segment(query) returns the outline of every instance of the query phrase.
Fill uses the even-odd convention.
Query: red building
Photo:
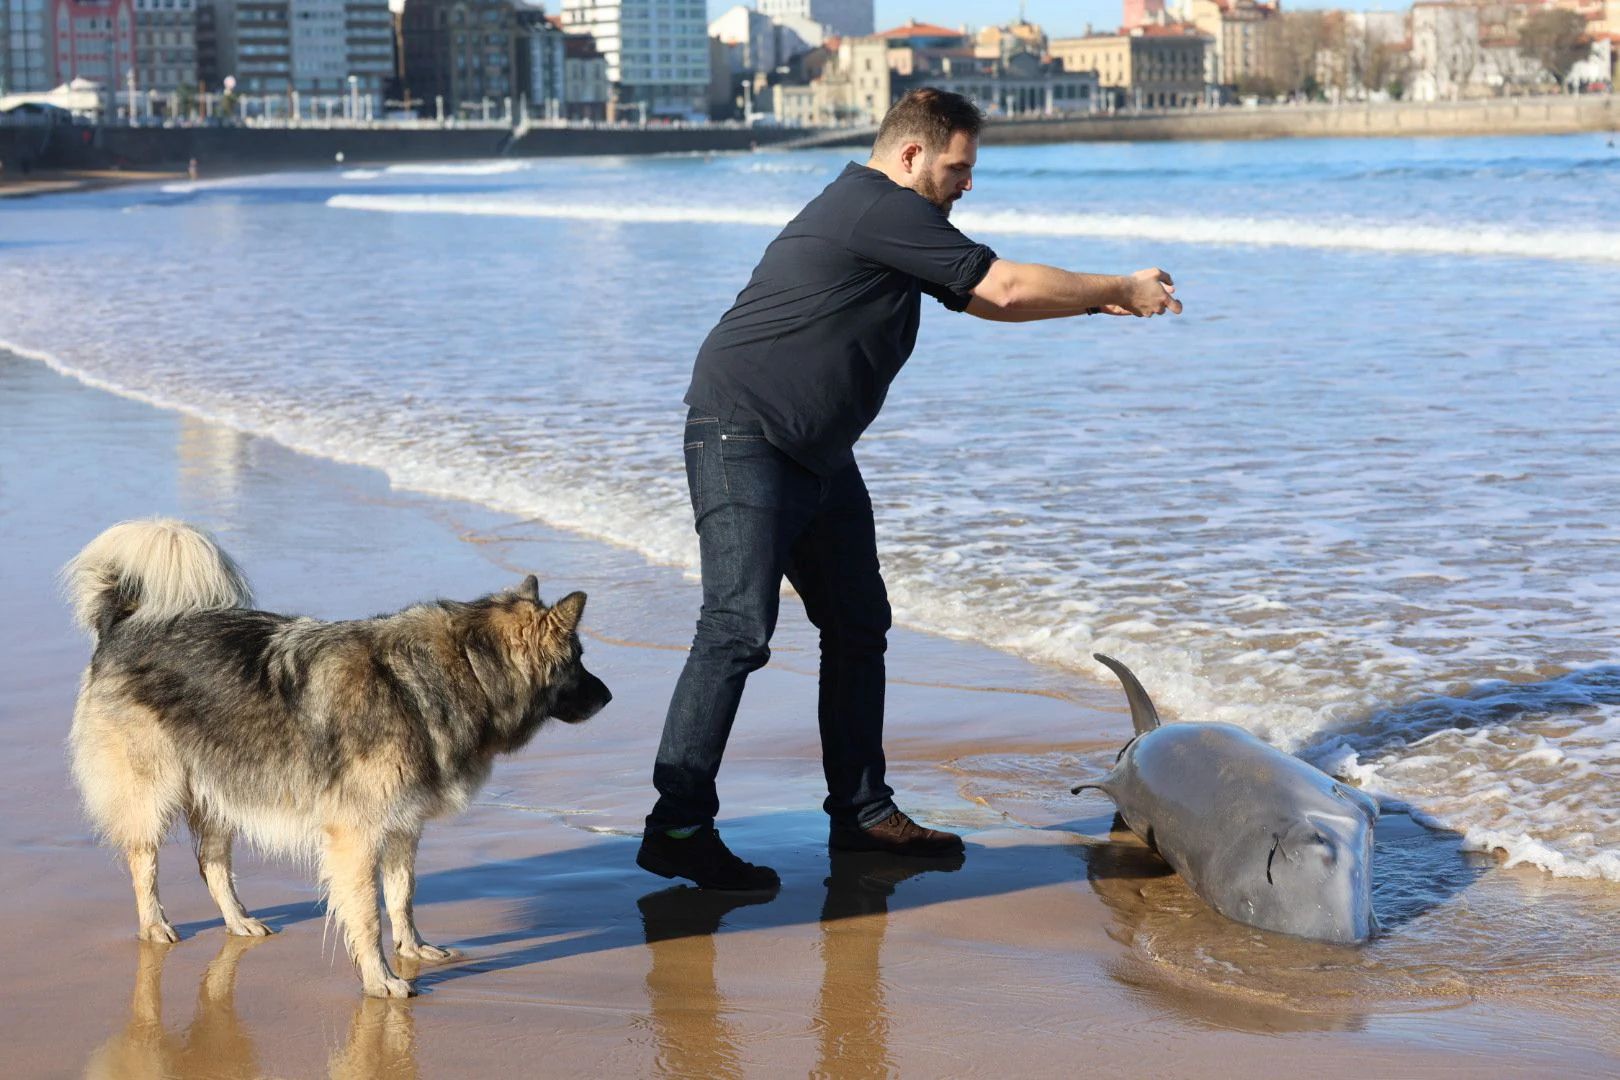
[[[61,84],[76,78],[89,79],[115,91],[122,89],[135,62],[135,17],[133,0],[53,0],[51,7],[51,37],[55,84]]]

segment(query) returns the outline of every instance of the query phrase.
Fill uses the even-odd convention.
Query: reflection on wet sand
[[[898,1070],[889,1050],[890,1015],[887,1009],[880,954],[887,925],[888,901],[898,883],[923,872],[952,872],[963,866],[963,856],[923,861],[873,853],[834,852],[830,852],[831,863],[820,924],[823,979],[816,1006],[815,1027],[819,1037],[818,1076],[843,1077],[894,1076]]]
[[[132,1077],[186,1077],[195,1076],[256,1078],[263,1075],[252,1039],[239,1022],[234,1005],[235,983],[240,956],[265,939],[230,936],[207,968],[199,987],[193,1018],[183,1034],[167,1030],[161,1015],[161,980],[163,964],[175,945],[138,942],[137,968],[129,1019],[123,1031],[111,1037],[91,1056],[84,1074],[96,1080],[121,1080]]]
[[[812,1023],[818,1042],[818,1063],[812,1075],[843,1077],[890,1076],[897,1070],[888,1049],[890,1024],[880,958],[887,923],[888,901],[898,883],[921,873],[960,870],[963,858],[919,860],[878,854],[833,852],[820,919],[823,976]],[[653,1025],[658,1044],[657,1069],[664,1076],[740,1077],[744,1071],[737,1036],[728,1020],[732,1010],[714,980],[715,935],[724,924],[725,916],[740,907],[771,902],[776,893],[723,893],[678,886],[649,894],[638,901],[652,962],[646,981]]]
[[[418,1072],[415,1054],[415,1035],[413,1005],[405,1000],[362,997],[351,1019],[346,1045],[331,1056],[327,1074],[334,1080],[416,1080]]]
[[[241,957],[267,939],[227,936],[220,950],[207,967],[200,983],[192,1019],[183,1032],[167,1029],[162,1018],[162,970],[170,952],[185,945],[138,942],[136,975],[128,1022],[89,1057],[84,1075],[91,1080],[128,1080],[139,1077],[222,1080],[259,1078],[266,1075],[251,1034],[238,1017],[235,1002],[236,978]],[[414,1052],[414,1021],[408,1002],[363,998],[351,1018],[347,1042],[329,1060],[329,1075],[336,1080],[414,1080],[417,1074]]]
[[[679,886],[648,894],[637,900],[652,961],[646,983],[658,1047],[657,1068],[662,1075],[723,1078],[742,1076],[736,1038],[727,1019],[731,1010],[717,988],[714,971],[716,949],[714,938],[726,915],[737,908],[770,902],[777,893],[726,893]]]
[[[242,497],[243,474],[248,464],[248,436],[232,428],[199,420],[182,413],[178,420],[176,458],[179,469],[179,479],[184,497],[194,504],[207,507],[218,528],[236,528]]]

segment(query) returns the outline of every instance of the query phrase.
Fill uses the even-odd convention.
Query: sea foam
[[[1233,245],[1608,263],[1620,263],[1620,233],[1597,230],[1547,230],[1527,232],[1480,224],[1472,227],[1436,226],[1418,223],[1328,222],[1288,218],[1193,217],[1165,215],[1033,213],[1010,211],[960,211],[953,219],[965,232],[992,235],[1070,236],[1215,246]],[[793,209],[633,204],[549,203],[522,199],[437,195],[338,194],[326,201],[331,208],[402,214],[437,214],[649,224],[714,224],[780,228],[795,215]]]

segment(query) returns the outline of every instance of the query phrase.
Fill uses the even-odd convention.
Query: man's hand
[[[1121,304],[1103,306],[1103,312],[1110,314],[1149,317],[1166,312],[1180,314],[1184,307],[1173,295],[1175,288],[1171,276],[1159,268],[1148,268],[1134,273],[1127,278],[1126,294]]]

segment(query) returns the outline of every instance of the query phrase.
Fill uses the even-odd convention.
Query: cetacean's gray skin
[[[1236,726],[1223,723],[1162,724],[1148,695],[1125,665],[1098,653],[1095,658],[1113,670],[1125,686],[1136,733],[1105,780],[1074,787],[1099,789],[1113,800],[1127,826],[1165,859],[1203,900],[1226,917],[1256,927],[1323,941],[1348,944],[1365,942],[1377,928],[1370,892],[1376,801]]]

